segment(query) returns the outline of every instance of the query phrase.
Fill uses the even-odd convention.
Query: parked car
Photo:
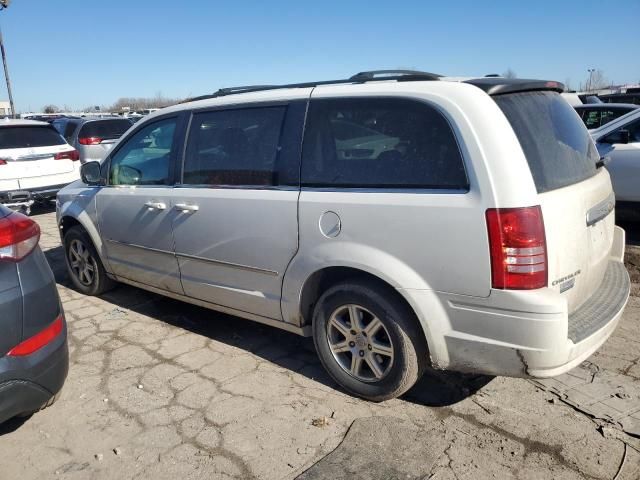
[[[40,231],[38,225],[30,219],[0,205],[0,423],[18,415],[27,415],[50,405],[54,402],[64,383],[68,370],[67,330],[63,311],[58,294],[55,279],[44,255],[38,246]]]
[[[127,118],[112,117],[102,118],[88,118],[68,117],[55,120],[52,124],[64,137],[67,142],[79,151],[81,164],[90,161],[99,161],[106,155],[116,142],[118,138],[132,126],[133,122]]]
[[[59,189],[79,178],[79,152],[71,147],[49,123],[26,120],[2,120],[0,124],[0,203],[28,214],[34,201],[46,201],[54,198]]]
[[[640,105],[625,104],[601,103],[599,104],[587,104],[574,107],[582,119],[588,129],[595,129],[600,127],[633,110],[640,108]]]
[[[112,286],[114,280],[314,338],[319,358],[332,377],[349,392],[377,402],[400,395],[415,383],[426,367],[499,375],[549,377],[568,371],[592,354],[614,331],[629,296],[630,280],[623,263],[625,232],[614,224],[614,199],[610,179],[582,122],[560,94],[564,87],[556,82],[491,77],[456,81],[424,72],[380,72],[359,73],[349,79],[274,87],[237,87],[150,114],[125,135],[102,163],[83,164],[81,181],[67,187],[58,196],[57,216],[72,284],[83,293],[97,296]],[[80,248],[95,268],[87,272],[77,257]]]
[[[622,207],[630,207],[636,210],[640,209],[640,109],[636,109],[592,132],[598,150],[601,156],[610,160],[606,167],[610,174],[618,205]]]

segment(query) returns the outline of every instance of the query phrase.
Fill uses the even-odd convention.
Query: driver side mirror
[[[86,184],[92,186],[97,186],[102,184],[101,170],[101,166],[99,162],[95,161],[91,161],[86,163],[81,166],[80,173],[82,181]]]
[[[608,135],[599,141],[602,143],[613,144],[628,144],[630,141],[630,134],[629,130],[625,129],[620,129]]]

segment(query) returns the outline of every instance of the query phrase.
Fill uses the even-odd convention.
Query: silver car
[[[614,199],[610,178],[582,121],[560,94],[564,87],[556,82],[498,78],[449,78],[422,72],[363,72],[348,79],[275,87],[247,87],[228,89],[148,115],[120,140],[104,161],[83,164],[82,179],[58,194],[57,218],[72,282],[84,294],[100,295],[116,281],[314,338],[320,360],[332,377],[348,392],[375,401],[390,399],[408,390],[428,367],[497,375],[549,377],[568,371],[591,355],[612,334],[626,305],[631,284],[623,263],[625,232],[614,224]]]
[[[608,159],[607,168],[610,174],[617,201],[619,206],[630,207],[637,210],[640,208],[640,109],[637,109],[591,132],[601,156]]]
[[[111,117],[101,118],[86,118],[65,117],[55,120],[51,123],[63,136],[67,142],[79,152],[81,164],[91,161],[99,161],[104,158],[119,138],[135,123],[126,118]]]

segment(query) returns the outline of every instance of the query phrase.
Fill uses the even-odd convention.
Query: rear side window
[[[48,126],[28,126],[0,127],[0,149],[5,149],[28,148],[49,146],[58,145],[62,145],[66,143],[65,141],[55,128]]]
[[[345,99],[323,99],[311,101],[303,145],[302,176],[302,185],[316,187],[394,188],[468,189],[468,183],[462,157],[453,132],[448,122],[438,110],[424,103],[407,99],[377,98],[349,98]]]
[[[541,193],[577,183],[593,176],[596,172],[596,163],[599,157],[589,133],[574,110],[559,94],[552,92],[528,92],[501,95],[493,97],[509,121],[521,145],[527,160],[538,192]]]
[[[258,107],[233,110],[223,110],[193,114],[184,163],[183,184],[221,186],[227,185],[260,186],[269,186],[278,185],[276,160],[278,156],[280,136],[286,107]]]
[[[81,138],[95,137],[103,139],[117,139],[132,126],[132,122],[126,119],[114,119],[112,120],[105,120],[91,121],[84,124],[81,129],[78,136]]]

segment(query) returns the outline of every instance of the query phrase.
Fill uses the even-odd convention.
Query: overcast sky
[[[505,72],[510,67],[518,76],[570,81],[575,89],[588,76],[587,68],[600,68],[613,83],[640,82],[639,29],[640,1],[497,1],[493,2],[449,1],[445,2],[356,0],[228,2],[198,0],[168,1],[12,0],[10,7],[0,13],[17,111],[39,111],[47,103],[78,108],[90,105],[111,104],[120,97],[151,96],[183,97],[208,93],[222,86],[290,82],[342,78],[363,70],[404,67],[460,76]],[[1,82],[0,99],[6,99],[5,83]]]

